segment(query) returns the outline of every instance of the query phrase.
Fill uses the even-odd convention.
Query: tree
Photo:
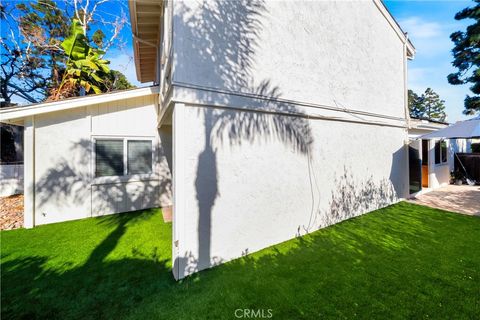
[[[98,94],[102,92],[101,88],[104,84],[105,80],[110,74],[110,70],[108,66],[109,61],[101,58],[105,53],[104,51],[94,48],[90,45],[82,27],[77,19],[73,19],[70,30],[69,36],[65,38],[61,45],[65,53],[68,58],[60,86],[52,92],[49,98],[51,100],[56,100],[74,95],[82,86],[87,93],[92,91]]]
[[[90,47],[98,50],[99,59],[104,60],[103,56],[111,48],[123,46],[120,33],[127,21],[123,8],[127,5],[124,1],[114,2],[116,11],[112,12],[112,0],[81,1],[59,0],[37,0],[35,1],[8,1],[0,3],[0,10],[2,33],[0,40],[1,59],[0,66],[0,91],[3,106],[11,106],[12,96],[32,103],[43,101],[48,97],[52,97],[52,92],[57,93],[61,82],[65,73],[68,56],[61,46],[69,31],[69,26],[73,18],[77,18]],[[110,91],[106,86],[99,86],[101,92]],[[110,84],[116,82],[109,79],[114,75],[106,75],[107,80]],[[78,95],[79,91],[71,90],[72,95]]]
[[[459,71],[449,74],[447,78],[449,83],[453,85],[471,84],[470,89],[474,96],[467,95],[464,101],[464,113],[468,115],[474,114],[480,111],[480,24],[480,0],[475,0],[476,6],[466,8],[454,15],[456,20],[472,19],[476,21],[465,29],[467,31],[459,31],[452,33],[450,37],[454,44],[452,52],[454,59],[452,65]]]
[[[408,90],[408,102],[410,114],[411,117],[417,118],[421,118],[425,116],[425,107],[423,106],[421,97],[417,94],[411,90]]]
[[[106,80],[105,83],[105,90],[108,91],[123,90],[132,88],[136,87],[132,85],[125,76],[124,74],[119,71],[115,70],[111,70],[110,75]]]
[[[44,99],[50,86],[57,84],[53,79],[59,75],[55,73],[60,57],[59,39],[65,34],[68,24],[68,20],[54,2],[50,0],[40,0],[35,3],[23,3],[5,2],[0,5],[0,10],[2,26],[2,35],[0,39],[0,52],[1,58],[0,67],[1,71],[0,78],[1,82],[0,91],[3,101],[2,106],[10,106],[13,95],[33,103]]]
[[[430,120],[445,121],[446,117],[445,108],[445,101],[440,99],[439,95],[430,88],[427,88],[424,93],[420,96],[411,90],[408,91],[408,101],[410,113],[410,116],[416,118],[422,118]]]

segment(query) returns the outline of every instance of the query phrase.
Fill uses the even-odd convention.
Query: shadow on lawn
[[[467,271],[472,275],[479,262],[472,254],[479,245],[478,237],[471,231],[475,229],[468,217],[458,217],[428,208],[421,214],[416,213],[417,206],[401,204],[350,220],[266,250],[191,276],[180,282],[175,282],[171,274],[170,261],[162,260],[154,247],[149,255],[134,252],[136,243],[132,243],[132,257],[114,261],[104,259],[114,249],[132,220],[148,218],[148,214],[127,214],[101,222],[114,224],[115,228],[92,252],[87,262],[81,266],[64,272],[47,268],[47,257],[28,257],[2,263],[2,319],[50,319],[57,318],[80,319],[160,318],[164,319],[201,318],[233,318],[233,312],[238,308],[271,308],[275,318],[316,318],[320,315],[325,318],[351,318],[360,314],[364,318],[386,318],[396,315],[400,304],[406,311],[405,317],[419,317],[425,314],[446,318],[461,314],[469,316],[468,299],[458,299],[474,293],[476,287],[475,280],[458,287],[458,273]],[[445,231],[471,226],[467,239],[460,237],[462,252],[455,250],[455,239]],[[469,257],[473,260],[458,270],[458,258]],[[451,263],[446,265],[447,257]]]
[[[78,318],[84,319],[88,318],[97,319],[115,316],[121,316],[125,308],[132,308],[147,295],[157,291],[162,286],[175,283],[170,274],[171,269],[167,266],[168,260],[160,260],[156,246],[148,256],[139,252],[132,246],[132,255],[136,258],[128,258],[116,261],[109,261],[105,259],[116,247],[120,239],[125,233],[129,224],[141,220],[149,219],[155,210],[145,210],[140,212],[135,212],[104,217],[97,223],[114,226],[114,230],[93,250],[88,259],[82,266],[68,270],[64,272],[46,267],[47,257],[34,256],[8,261],[2,264],[2,319],[12,318],[33,319]],[[158,286],[147,286],[155,282]],[[153,289],[146,292],[145,288]]]

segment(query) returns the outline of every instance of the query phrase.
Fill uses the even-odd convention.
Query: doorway
[[[428,172],[429,154],[429,140],[422,140],[422,187],[424,188],[428,188],[429,186],[429,176]]]
[[[409,194],[413,194],[421,191],[421,181],[422,183],[421,175],[422,171],[421,170],[422,161],[420,155],[420,148],[421,146],[419,140],[410,141],[408,148],[409,154]]]

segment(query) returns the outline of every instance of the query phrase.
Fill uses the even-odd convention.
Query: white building
[[[173,206],[173,273],[177,279],[199,270],[224,262],[343,220],[389,205],[409,195],[408,152],[407,59],[413,57],[414,48],[380,0],[346,2],[340,1],[168,1],[139,0],[130,2],[137,74],[141,82],[156,82],[158,86],[0,111],[1,121],[25,124],[25,226],[29,226],[158,206]]]
[[[449,123],[422,119],[415,119],[411,118],[409,122],[409,136],[410,140],[409,153],[410,195],[428,192],[432,190],[449,184],[451,179],[451,172],[454,171],[454,161],[455,153],[460,152],[471,152],[469,139],[421,139],[420,137],[431,132],[447,127]]]

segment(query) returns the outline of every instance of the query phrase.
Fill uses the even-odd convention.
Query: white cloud
[[[130,83],[136,86],[142,86],[149,85],[149,83],[145,84],[140,83],[137,79],[136,74],[135,65],[133,57],[133,53],[129,52],[117,51],[110,51],[105,58],[110,61],[110,68],[122,72],[126,77]]]
[[[412,38],[421,39],[437,37],[442,34],[442,27],[439,23],[435,22],[431,22],[425,21],[418,17],[409,17],[409,18],[402,20],[399,22],[403,29],[409,33]]]

